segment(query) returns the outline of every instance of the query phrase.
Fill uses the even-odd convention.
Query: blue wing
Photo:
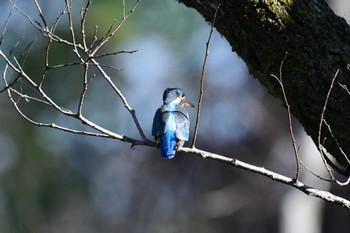
[[[156,137],[161,135],[165,133],[165,121],[163,120],[162,111],[162,107],[159,107],[156,112],[153,120],[152,129],[152,136]]]
[[[175,156],[175,150],[177,141],[187,141],[189,137],[189,119],[188,114],[183,107],[167,105],[164,105],[156,111],[153,121],[152,128],[152,134],[156,139],[160,141],[160,147],[161,157],[170,159]]]

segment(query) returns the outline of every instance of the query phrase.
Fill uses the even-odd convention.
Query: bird
[[[163,105],[158,108],[154,116],[152,127],[152,135],[155,138],[158,148],[160,148],[160,156],[166,159],[171,159],[175,157],[176,150],[184,145],[185,141],[188,141],[189,137],[189,133],[190,121],[189,115],[185,108],[186,107],[195,107],[195,105],[188,101],[184,93],[180,88],[174,87],[169,87],[164,90],[163,96]]]

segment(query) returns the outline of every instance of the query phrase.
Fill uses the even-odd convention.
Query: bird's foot
[[[176,144],[175,148],[176,152],[179,148],[183,147],[184,143],[184,141],[177,141]]]

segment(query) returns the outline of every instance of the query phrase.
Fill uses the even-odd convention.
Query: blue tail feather
[[[168,131],[160,137],[161,144],[160,148],[160,152],[162,157],[167,159],[171,159],[175,157],[176,140],[175,131],[170,130]]]

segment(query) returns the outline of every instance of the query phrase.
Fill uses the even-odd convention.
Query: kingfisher
[[[157,109],[153,120],[152,131],[152,136],[154,136],[157,144],[160,149],[160,153],[162,157],[166,159],[171,159],[175,157],[175,153],[178,148],[183,146],[185,141],[188,141],[189,135],[189,130],[190,122],[189,115],[185,108],[185,107],[195,107],[192,103],[186,100],[186,97],[184,93],[180,88],[174,87],[166,88],[163,94],[163,105]]]

